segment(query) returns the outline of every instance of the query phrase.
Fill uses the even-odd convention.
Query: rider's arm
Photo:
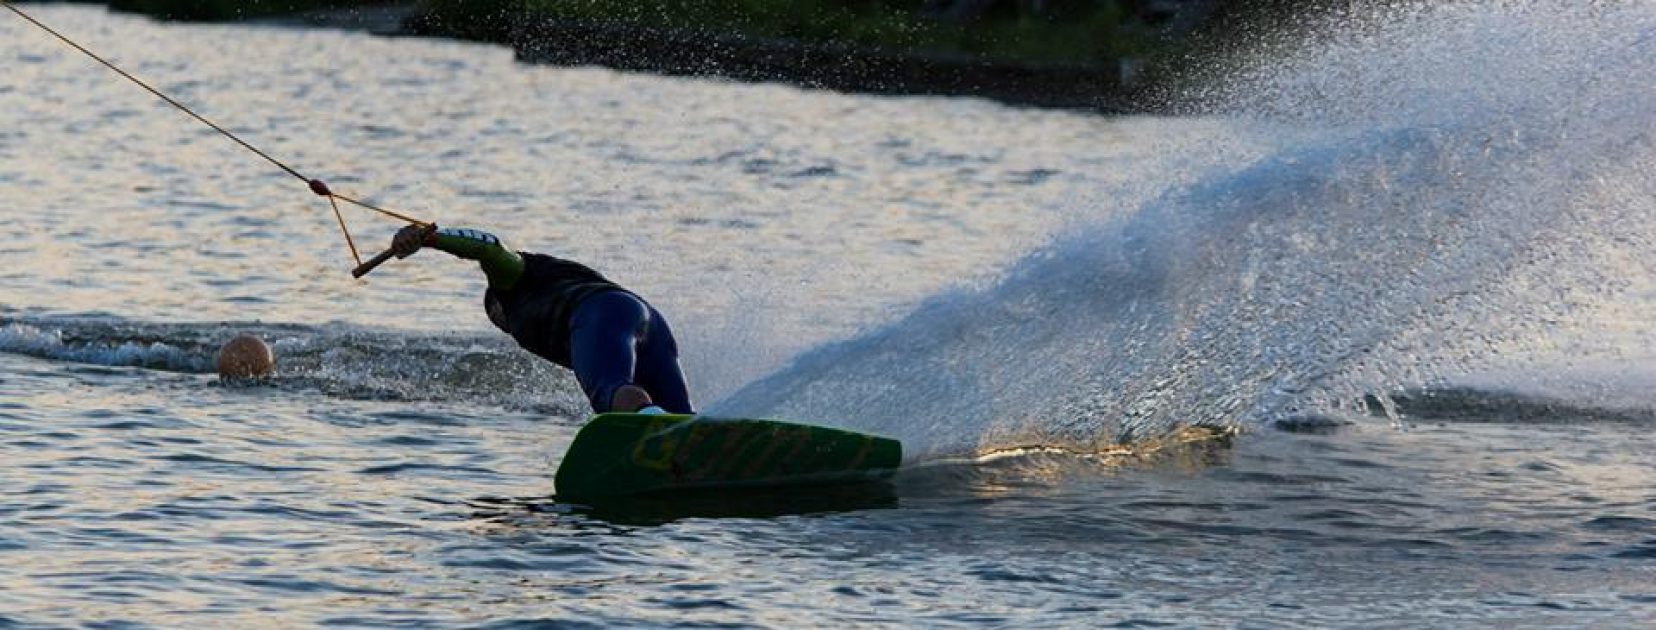
[[[520,254],[504,246],[497,237],[479,230],[463,228],[442,228],[429,235],[424,244],[458,257],[478,261],[487,278],[490,287],[498,289],[510,289],[518,283],[524,273],[524,262]]]

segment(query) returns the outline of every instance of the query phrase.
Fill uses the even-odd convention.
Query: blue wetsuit
[[[658,311],[636,296],[622,289],[596,293],[584,299],[575,307],[570,322],[570,347],[571,365],[595,409],[600,409],[600,400],[606,405],[620,385],[635,384],[648,392],[656,405],[671,413],[693,413],[684,377],[678,359],[678,348],[668,322]]]

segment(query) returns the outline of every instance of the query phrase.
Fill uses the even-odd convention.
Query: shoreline
[[[1112,65],[1048,64],[985,60],[968,55],[885,50],[867,46],[757,37],[700,29],[662,28],[629,23],[576,21],[528,13],[458,20],[436,14],[419,2],[391,2],[382,4],[304,10],[288,14],[252,17],[240,20],[248,23],[353,30],[383,37],[434,37],[507,46],[520,63],[567,67],[598,66],[620,71],[782,84],[854,94],[936,96],[981,98],[1012,106],[1083,111],[1112,115],[1148,112],[1152,109],[1136,102],[1136,59],[1123,59]],[[109,10],[168,20],[166,15],[109,6]]]
[[[984,98],[1012,105],[1122,113],[1131,111],[1120,71],[1076,65],[1047,65],[986,61],[963,55],[901,53],[843,44],[824,44],[632,25],[577,22],[533,15],[517,24],[503,43],[512,46],[519,62],[564,66],[595,66],[676,76],[717,77],[749,82],[772,82],[856,94],[952,96]]]

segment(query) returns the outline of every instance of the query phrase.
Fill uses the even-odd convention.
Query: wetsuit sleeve
[[[479,230],[462,228],[444,228],[437,231],[426,244],[455,256],[479,262],[491,288],[510,289],[516,285],[523,275],[524,265],[522,256],[503,245],[497,237]]]

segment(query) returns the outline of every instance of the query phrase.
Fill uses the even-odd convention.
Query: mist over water
[[[1195,81],[1183,98],[1193,112],[1278,140],[1277,148],[1256,159],[1242,159],[1113,217],[1085,221],[1028,256],[991,287],[939,294],[902,320],[861,337],[808,352],[788,368],[737,393],[719,410],[764,415],[824,417],[899,435],[922,451],[957,452],[1023,443],[1099,443],[1196,424],[1249,425],[1286,417],[1361,410],[1404,389],[1438,387],[1477,371],[1528,362],[1553,371],[1560,356],[1583,361],[1592,351],[1564,338],[1613,333],[1599,317],[1629,304],[1646,304],[1656,258],[1656,177],[1651,134],[1656,111],[1656,12],[1647,6],[1549,9],[1463,2],[1446,8],[1412,5],[1331,15],[1291,41],[1261,42],[1256,64]],[[1173,150],[1210,152],[1193,144]]]

